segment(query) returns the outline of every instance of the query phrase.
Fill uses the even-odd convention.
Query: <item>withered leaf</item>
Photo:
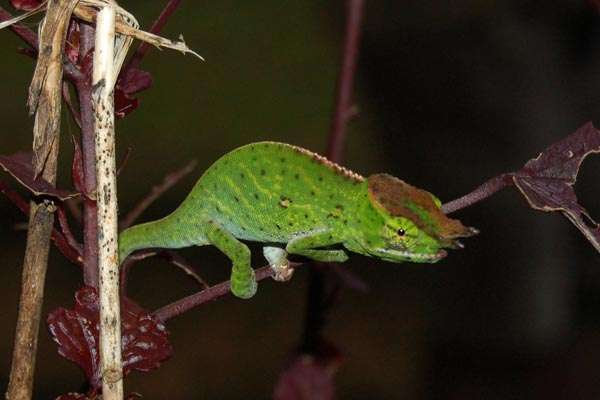
[[[47,196],[56,198],[60,200],[64,200],[78,196],[78,192],[74,192],[55,188],[49,183],[41,177],[34,178],[34,173],[32,165],[32,158],[33,156],[31,152],[20,152],[8,156],[0,155],[0,166],[11,175],[20,183],[37,196]]]
[[[543,211],[560,211],[577,227],[600,253],[600,227],[591,217],[586,209],[579,204],[573,188],[582,162],[590,154],[600,152],[600,132],[589,122],[567,137],[555,143],[542,152],[537,158],[529,160],[522,169],[511,175],[514,183],[526,199],[532,208]]]

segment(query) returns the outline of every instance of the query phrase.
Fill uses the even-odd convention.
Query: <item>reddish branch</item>
[[[174,303],[168,305],[159,309],[152,314],[163,322],[182,314],[193,308],[227,295],[230,293],[230,281],[225,281],[202,291],[184,298]],[[270,266],[266,266],[255,270],[256,280],[260,281],[272,276],[274,272]],[[302,265],[302,263],[290,263],[290,267],[296,268]]]
[[[37,50],[38,46],[38,39],[37,34],[27,27],[19,23],[10,26],[9,28],[24,41],[33,48]],[[7,21],[14,17],[8,12],[0,6],[0,22]]]
[[[512,177],[515,174],[507,173],[495,177],[487,181],[469,193],[459,198],[444,204],[443,203],[442,210],[445,214],[449,214],[460,209],[465,208],[490,196],[502,189],[506,187],[515,184]]]

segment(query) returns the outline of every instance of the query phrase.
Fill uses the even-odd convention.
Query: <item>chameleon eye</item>
[[[403,236],[406,234],[405,230],[402,228],[398,229],[397,232],[398,236],[402,237]]]

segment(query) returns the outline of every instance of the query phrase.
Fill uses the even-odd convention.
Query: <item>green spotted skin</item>
[[[345,261],[347,257],[344,249],[390,261],[434,262],[443,256],[439,249],[448,246],[425,229],[404,216],[392,215],[379,202],[387,199],[375,199],[367,179],[327,160],[323,157],[302,148],[282,143],[270,142],[258,142],[238,148],[220,158],[201,176],[188,196],[173,213],[162,219],[134,226],[124,231],[120,236],[119,255],[121,262],[135,250],[146,248],[180,248],[195,245],[214,245],[229,257],[233,264],[231,281],[232,293],[241,298],[251,298],[256,290],[256,283],[250,263],[250,250],[241,240],[279,244],[289,253],[301,255],[318,261]],[[417,207],[421,215],[427,216],[428,210]],[[439,201],[432,196],[435,207],[439,208]]]

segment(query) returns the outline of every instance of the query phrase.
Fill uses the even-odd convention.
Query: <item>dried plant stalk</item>
[[[123,393],[121,349],[121,325],[119,292],[118,233],[114,123],[113,89],[118,71],[114,70],[115,42],[115,8],[113,4],[109,4],[100,10],[97,17],[93,74],[92,78],[96,161],[98,219],[100,323],[100,355],[102,379],[103,400],[123,400]]]

